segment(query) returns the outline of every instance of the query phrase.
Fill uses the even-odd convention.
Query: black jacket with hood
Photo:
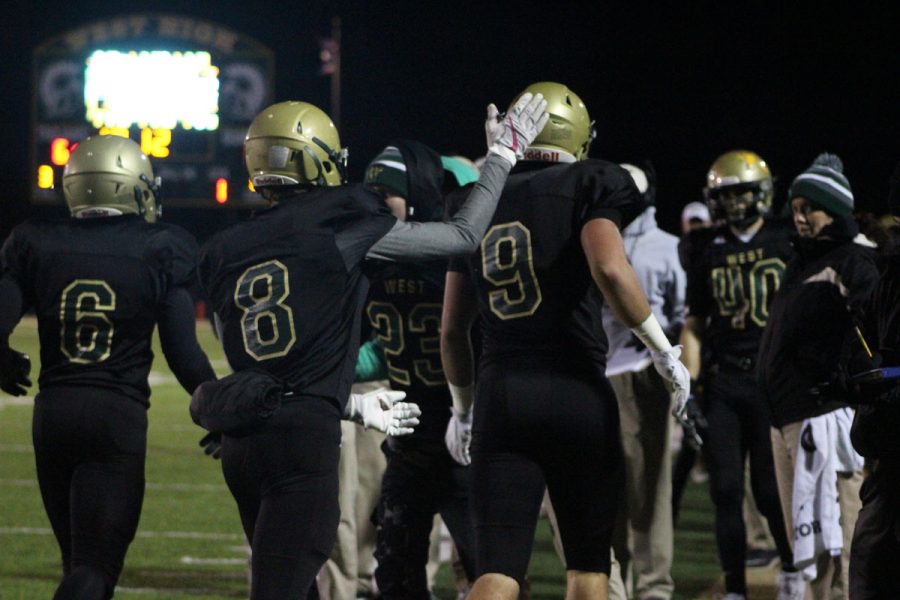
[[[833,381],[839,368],[859,343],[855,338],[854,327],[879,278],[873,251],[852,241],[858,232],[856,221],[849,217],[838,217],[814,239],[795,238],[794,243],[797,254],[787,266],[782,284],[770,305],[768,322],[760,344],[757,376],[763,393],[769,405],[773,427],[780,427],[830,412],[844,406],[844,399],[835,386],[818,387],[823,383]],[[816,394],[817,388],[826,390]]]

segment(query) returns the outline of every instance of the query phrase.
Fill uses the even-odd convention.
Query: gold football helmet
[[[95,208],[125,214],[141,214],[148,222],[154,222],[161,214],[160,179],[154,177],[150,162],[137,143],[127,138],[113,135],[98,135],[86,139],[77,145],[64,169],[62,183],[65,198],[73,217]]]
[[[719,156],[709,169],[704,194],[714,219],[725,219],[731,224],[739,228],[749,226],[760,216],[768,213],[771,208],[774,192],[772,175],[766,162],[756,153],[745,150],[734,150]]]
[[[266,108],[254,118],[247,133],[244,146],[245,160],[251,182],[255,188],[282,186],[337,186],[347,182],[346,172],[347,150],[341,148],[338,132],[329,116],[314,105],[305,102],[289,101],[275,104]]]
[[[526,150],[524,160],[539,160],[551,162],[566,162],[567,156],[559,154],[561,151],[579,161],[587,158],[590,145],[596,136],[594,125],[582,100],[564,85],[556,82],[538,82],[530,85],[519,94],[509,106],[513,106],[524,93],[542,94],[548,105],[546,111],[550,116],[545,127]]]

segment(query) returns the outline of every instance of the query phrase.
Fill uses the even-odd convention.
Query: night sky
[[[599,130],[590,156],[619,162],[652,159],[658,171],[660,222],[674,230],[683,204],[700,199],[706,171],[718,154],[738,147],[756,151],[768,161],[776,176],[776,204],[781,204],[791,179],[824,150],[840,154],[860,208],[883,213],[888,177],[900,155],[900,18],[881,9],[845,5],[827,9],[815,4],[790,9],[747,3],[725,9],[712,3],[685,8],[680,2],[664,9],[640,3],[570,2],[519,3],[499,2],[292,2],[15,2],[2,21],[2,192],[0,196],[0,237],[27,214],[28,140],[31,50],[44,39],[98,19],[141,11],[176,13],[214,21],[255,38],[276,51],[276,100],[302,99],[329,110],[329,79],[318,74],[318,38],[328,35],[332,15],[340,15],[343,21],[341,138],[350,149],[351,176],[358,181],[368,160],[390,139],[399,136],[419,139],[440,151],[476,157],[484,153],[483,106],[492,101],[503,107],[527,84],[541,80],[562,81],[583,98]]]

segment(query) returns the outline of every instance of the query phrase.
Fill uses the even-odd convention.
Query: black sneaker
[[[745,564],[747,568],[768,568],[774,566],[779,560],[779,556],[777,550],[771,549],[748,549],[746,556]]]

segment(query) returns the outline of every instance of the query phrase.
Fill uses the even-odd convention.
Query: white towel
[[[862,468],[863,459],[852,447],[849,434],[854,412],[848,408],[842,408],[827,414],[805,420],[802,425],[799,445],[797,450],[793,485],[792,514],[794,526],[794,566],[802,571],[804,579],[811,580],[817,576],[816,557],[826,551],[833,556],[840,554],[843,546],[839,502],[837,492],[837,472],[853,472]]]

